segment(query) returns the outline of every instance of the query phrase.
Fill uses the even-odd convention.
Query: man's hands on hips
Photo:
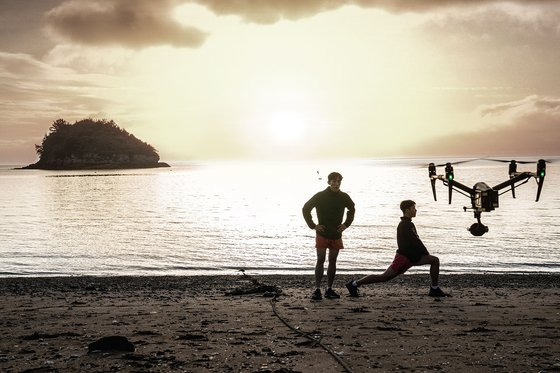
[[[314,229],[319,232],[324,232],[326,228],[324,225],[318,224],[317,224]]]
[[[326,229],[325,225],[317,224],[314,229],[319,232],[324,232]],[[340,233],[341,233],[348,228],[343,224],[341,224],[337,227],[337,231]]]

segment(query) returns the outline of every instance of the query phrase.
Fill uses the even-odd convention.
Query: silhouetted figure
[[[358,287],[366,284],[384,282],[388,281],[404,273],[413,266],[426,265],[430,265],[431,286],[428,295],[438,297],[449,296],[440,289],[438,285],[439,271],[439,258],[429,254],[427,249],[418,236],[415,226],[412,222],[417,213],[415,201],[410,200],[401,201],[400,208],[403,213],[401,220],[397,228],[397,240],[398,248],[396,254],[392,263],[383,274],[375,275],[368,275],[356,281],[352,279],[346,286],[351,296],[355,297],[359,296]]]
[[[315,194],[311,199],[304,204],[302,211],[305,220],[308,226],[316,231],[316,244],[317,260],[315,270],[315,284],[316,288],[312,296],[312,300],[321,300],[322,296],[320,288],[322,279],[324,274],[324,264],[328,248],[329,260],[327,272],[327,288],[325,294],[326,298],[332,299],[341,297],[332,289],[336,271],[336,263],[339,251],[343,249],[342,232],[351,225],[354,218],[355,210],[354,203],[348,194],[340,191],[340,187],[342,179],[342,175],[337,172],[333,172],[328,175],[328,187],[324,190]],[[315,207],[319,224],[314,223],[311,212]],[[344,211],[348,209],[345,222],[343,223]]]

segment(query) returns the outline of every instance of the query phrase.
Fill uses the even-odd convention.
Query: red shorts
[[[325,248],[340,250],[344,248],[342,239],[329,239],[317,234],[316,237],[316,246],[314,246],[318,249],[327,249]]]
[[[390,266],[394,271],[400,274],[404,273],[405,272],[410,268],[413,266],[412,262],[405,256],[398,253],[395,256],[393,261]]]

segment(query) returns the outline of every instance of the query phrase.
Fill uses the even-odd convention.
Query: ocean
[[[68,171],[16,170],[12,166],[0,166],[0,277],[38,276],[196,275],[233,274],[243,269],[252,274],[312,274],[315,263],[314,232],[307,227],[301,213],[302,206],[313,194],[327,187],[327,174],[332,171],[339,171],[344,177],[341,188],[351,196],[357,206],[353,225],[343,233],[345,248],[338,257],[338,273],[373,273],[383,271],[392,260],[396,249],[396,227],[400,219],[399,202],[404,199],[414,199],[419,211],[414,221],[421,238],[431,253],[441,259],[441,273],[560,273],[560,163],[549,163],[540,202],[535,202],[537,186],[533,179],[516,190],[517,198],[513,199],[509,192],[500,197],[500,208],[482,215],[482,222],[490,228],[483,237],[473,237],[466,228],[475,222],[472,212],[462,210],[471,203],[468,198],[454,192],[452,204],[447,204],[447,190],[440,181],[437,186],[438,201],[433,200],[427,169],[427,162],[444,163],[452,159],[389,159],[385,160],[357,160],[289,162],[246,161],[170,162],[171,168],[125,170]],[[455,165],[455,180],[470,187],[481,180],[492,186],[508,179],[508,164],[483,160]],[[517,166],[519,171],[537,171],[535,163]],[[428,266],[411,268],[410,273],[428,272]]]

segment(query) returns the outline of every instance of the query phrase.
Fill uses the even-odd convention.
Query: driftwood
[[[274,285],[269,285],[263,284],[253,277],[246,274],[244,270],[240,270],[243,274],[244,278],[250,281],[250,284],[246,286],[236,288],[225,292],[225,296],[239,295],[258,294],[262,294],[266,297],[273,297],[278,296],[283,292],[280,288]]]

